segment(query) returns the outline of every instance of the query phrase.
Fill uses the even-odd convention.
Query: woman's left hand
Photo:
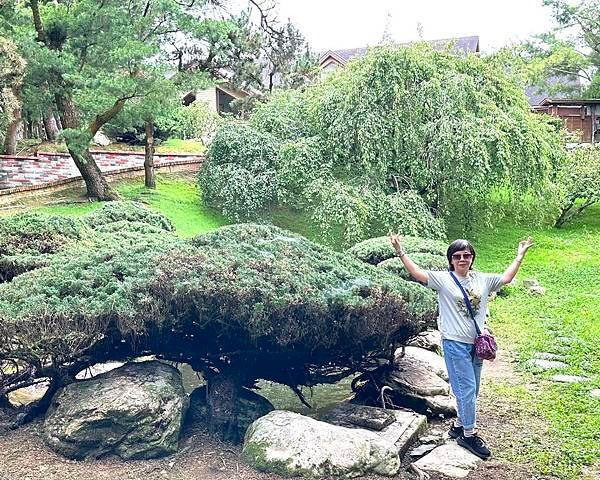
[[[525,255],[530,247],[534,245],[533,240],[530,236],[527,239],[520,242],[518,248],[518,257],[521,258]]]

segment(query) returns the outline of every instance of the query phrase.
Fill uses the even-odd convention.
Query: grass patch
[[[125,180],[115,183],[114,187],[124,199],[139,201],[160,212],[169,218],[176,227],[176,233],[182,237],[189,237],[210,231],[232,222],[215,211],[203,206],[201,202],[195,178],[181,175],[163,175],[159,174],[156,179],[158,187],[154,190],[148,189],[144,186],[142,178]],[[34,210],[53,215],[67,215],[80,216],[101,207],[103,203],[97,202],[81,202],[73,203],[50,204],[33,208]],[[69,193],[60,192],[62,199]]]
[[[170,139],[164,142],[163,142],[156,147],[156,153],[189,153],[200,154],[205,152],[206,148],[202,142],[198,140]]]
[[[517,355],[524,377],[539,380],[538,396],[525,399],[518,387],[505,387],[501,394],[525,404],[548,422],[552,444],[536,446],[534,457],[542,473],[552,473],[562,479],[581,479],[582,468],[600,458],[600,401],[590,396],[590,391],[600,387],[600,205],[596,205],[578,219],[564,228],[531,231],[523,227],[504,225],[496,230],[478,234],[476,240],[478,268],[485,271],[501,272],[515,256],[518,241],[531,234],[535,241],[535,247],[530,250],[519,274],[519,279],[536,278],[546,289],[545,296],[533,296],[523,287],[513,288],[508,296],[491,303],[491,324],[504,345],[511,345]],[[524,363],[536,352],[546,352],[562,355],[569,367],[559,373],[589,377],[589,382],[574,384],[553,383],[550,378],[557,371],[534,374],[525,371]]]

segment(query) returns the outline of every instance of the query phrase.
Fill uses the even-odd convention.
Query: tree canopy
[[[230,214],[255,218],[266,206],[287,204],[307,210],[323,230],[342,229],[348,243],[393,230],[429,238],[444,238],[444,222],[460,228],[489,223],[502,212],[500,198],[513,202],[512,206],[538,213],[549,203],[554,171],[564,156],[560,130],[548,117],[532,114],[521,87],[496,60],[472,56],[458,56],[434,50],[426,45],[416,45],[408,48],[374,48],[363,58],[355,60],[317,84],[302,91],[281,93],[257,109],[250,119],[250,126],[229,126],[220,133],[224,139],[237,138],[234,156],[216,140],[211,147],[201,180],[201,190],[211,190],[205,201]]]
[[[7,258],[14,263],[34,257],[39,260],[2,277],[0,285],[0,395],[50,377],[54,383],[69,382],[79,370],[94,363],[154,353],[159,358],[188,363],[209,378],[228,373],[235,376],[239,384],[252,387],[258,377],[296,386],[335,381],[353,372],[378,367],[382,359],[392,360],[394,349],[420,331],[436,312],[435,296],[428,290],[352,258],[275,227],[251,224],[234,225],[185,241],[170,233],[171,225],[159,215],[134,204],[112,203],[78,220],[37,215],[21,215],[0,219],[0,229],[10,234],[0,249],[0,264],[4,270]]]
[[[537,36],[525,44],[521,54],[527,63],[521,67],[526,71],[526,77],[529,83],[535,84],[551,94],[559,92],[575,97],[600,98],[600,20],[599,22],[600,0],[581,0],[574,2],[563,0],[544,0],[544,4],[552,10],[555,26],[551,31]]]

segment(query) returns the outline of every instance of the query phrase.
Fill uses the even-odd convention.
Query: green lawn
[[[581,466],[600,460],[600,399],[590,397],[590,390],[600,388],[600,205],[596,205],[578,220],[562,229],[554,229],[530,231],[525,228],[507,226],[478,235],[476,241],[479,269],[500,272],[514,257],[518,241],[530,234],[534,237],[535,247],[530,250],[518,275],[518,279],[536,278],[546,290],[545,296],[533,296],[521,287],[513,288],[509,295],[492,302],[491,311],[492,324],[503,345],[510,348],[517,356],[525,380],[538,382],[535,396],[524,386],[498,385],[495,394],[510,397],[546,420],[550,426],[553,449],[533,444],[527,446],[528,455],[533,456],[542,472],[555,474],[562,479],[581,479]],[[523,364],[536,352],[546,352],[564,355],[569,366],[565,371],[536,374],[526,371]],[[557,373],[589,377],[591,382],[568,384],[551,382],[550,377]]]
[[[185,178],[179,175],[157,175],[157,190],[152,190],[145,188],[142,179],[129,180],[118,182],[115,186],[120,195],[125,199],[140,201],[168,217],[175,225],[177,234],[183,237],[189,237],[215,229],[230,222],[216,211],[207,208],[202,205],[200,200],[197,186],[194,179]],[[49,205],[36,208],[35,210],[50,214],[63,215],[82,215],[102,206],[102,203],[82,203]]]
[[[502,395],[504,400],[514,401],[522,410],[541,417],[548,426],[550,438],[541,443],[531,442],[520,449],[498,453],[509,460],[535,462],[542,472],[551,473],[562,479],[581,479],[582,467],[600,459],[600,400],[590,397],[589,390],[600,388],[600,205],[596,205],[576,222],[562,229],[532,230],[507,224],[496,230],[482,232],[476,236],[477,267],[484,271],[501,272],[514,258],[518,241],[529,235],[534,236],[535,246],[530,251],[519,274],[518,279],[535,278],[548,290],[542,297],[533,296],[521,287],[511,288],[508,296],[500,297],[491,304],[492,325],[500,340],[501,347],[510,349],[517,359],[524,385],[496,384],[491,395]],[[139,179],[126,181],[116,185],[123,198],[141,200],[172,219],[180,236],[188,237],[211,230],[230,222],[216,212],[201,206],[195,181],[176,176],[159,176],[156,192],[147,190]],[[570,367],[564,373],[589,377],[592,381],[582,384],[563,384],[551,382],[549,378],[553,372],[534,375],[522,366],[536,351],[563,354]],[[288,210],[279,210],[270,214],[275,224],[318,240],[318,233],[306,217]],[[96,204],[80,203],[74,205],[46,206],[40,210],[58,214],[82,214],[100,206]],[[525,383],[535,382],[536,389],[528,389]]]

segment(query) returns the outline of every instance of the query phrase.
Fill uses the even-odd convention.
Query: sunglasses
[[[465,254],[452,254],[452,259],[455,260],[463,260],[461,259],[467,260],[471,260],[474,254],[468,253]]]

